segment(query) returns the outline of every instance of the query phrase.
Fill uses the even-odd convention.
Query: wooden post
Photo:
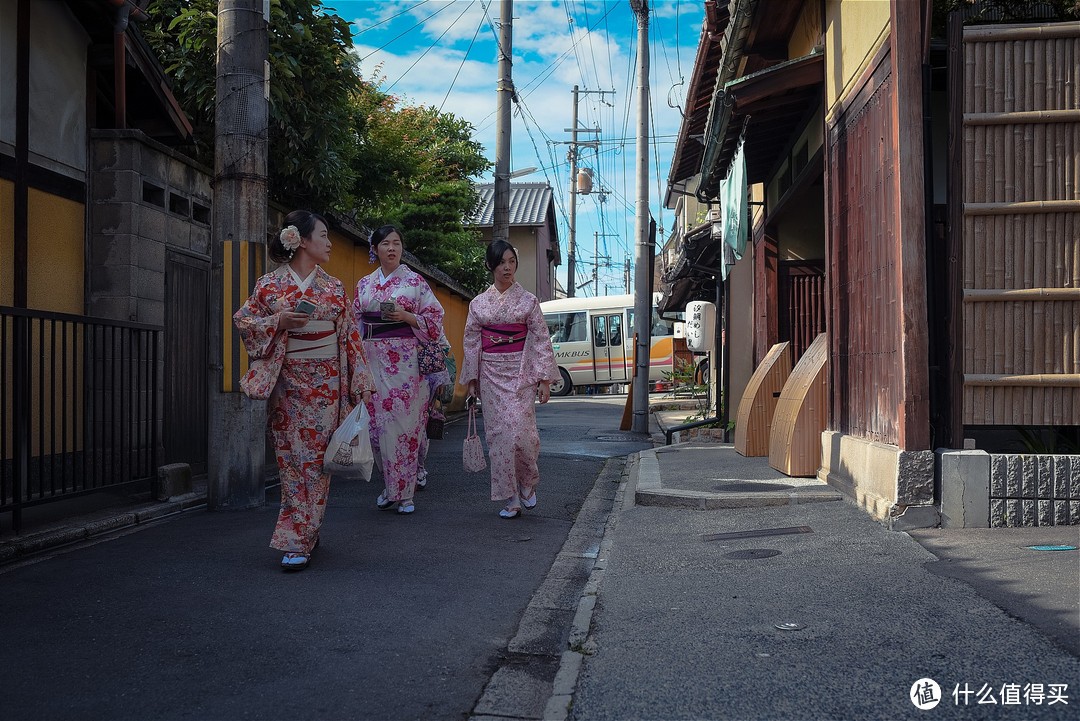
[[[930,9],[926,0],[891,0],[892,42],[890,60],[895,91],[893,97],[893,157],[895,162],[894,185],[897,213],[895,222],[894,247],[898,277],[898,302],[900,338],[901,399],[898,411],[898,446],[905,450],[927,450],[930,443],[929,416],[929,382],[925,268],[926,238],[924,177],[922,59],[924,16]]]

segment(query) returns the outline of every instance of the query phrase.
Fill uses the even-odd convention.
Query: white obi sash
[[[334,358],[338,356],[336,325],[331,321],[311,320],[302,327],[288,331],[287,345],[285,357],[292,360],[301,359],[321,359]]]

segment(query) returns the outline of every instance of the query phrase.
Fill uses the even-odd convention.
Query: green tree
[[[351,47],[351,34],[347,21],[322,9],[318,0],[271,0],[270,11],[269,60],[270,64],[269,177],[271,197],[289,205],[344,211],[352,205],[355,186],[353,159],[357,151],[353,96],[362,89]],[[195,126],[193,147],[184,149],[205,164],[213,168],[215,86],[217,31],[217,0],[155,0],[148,9],[150,20],[144,26],[144,34],[162,61],[177,96]]]
[[[491,167],[480,144],[471,139],[474,129],[467,121],[431,107],[402,106],[399,98],[380,90],[381,77],[362,77],[353,54],[349,24],[316,0],[271,0],[270,59],[269,187],[272,199],[284,204],[336,212],[373,227],[392,221],[402,226],[412,252],[422,261],[442,270],[469,289],[480,290],[487,280],[476,235],[463,227],[463,220],[474,212],[478,198],[470,180]],[[144,32],[173,82],[176,95],[194,123],[194,143],[184,150],[205,164],[213,167],[217,0],[153,0]]]

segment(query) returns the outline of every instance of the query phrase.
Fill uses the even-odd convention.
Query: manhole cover
[[[608,436],[600,436],[595,439],[599,441],[616,442],[632,442],[643,441],[644,437],[628,435],[610,435]]]
[[[739,482],[737,483],[725,483],[716,485],[711,488],[715,491],[726,492],[757,492],[780,491],[791,490],[796,488],[790,484],[776,483],[752,482]]]
[[[781,551],[773,549],[747,549],[745,550],[735,551],[724,554],[724,557],[735,559],[761,559],[780,555]]]

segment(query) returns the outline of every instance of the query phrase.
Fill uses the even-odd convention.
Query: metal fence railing
[[[0,496],[0,513],[11,512],[14,531],[19,532],[23,507],[137,483],[148,483],[156,474],[160,453],[161,327],[34,310],[0,307]]]

